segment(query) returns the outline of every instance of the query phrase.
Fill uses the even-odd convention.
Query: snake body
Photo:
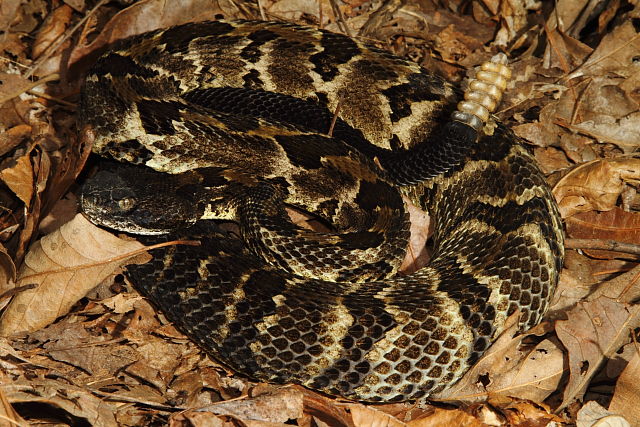
[[[133,232],[174,233],[149,238],[198,237],[201,246],[175,246],[153,251],[154,262],[127,268],[135,284],[178,326],[211,355],[240,373],[269,382],[294,382],[332,394],[365,401],[395,401],[425,397],[455,383],[501,331],[508,316],[519,309],[521,330],[538,323],[555,288],[563,258],[562,224],[553,198],[540,170],[514,134],[501,124],[467,146],[450,118],[461,95],[451,85],[413,63],[343,35],[289,24],[245,21],[193,23],[123,39],[101,57],[87,77],[80,103],[80,125],[93,133],[93,152],[131,165],[96,178],[83,197],[83,210],[97,223]],[[428,265],[409,275],[397,274],[409,233],[404,197],[428,212],[435,222],[432,258]],[[330,231],[317,233],[291,223],[284,205],[308,211],[330,225]],[[224,232],[212,220],[233,220],[239,224],[239,233]],[[156,203],[142,214],[141,200]],[[329,134],[335,111],[339,117]]]

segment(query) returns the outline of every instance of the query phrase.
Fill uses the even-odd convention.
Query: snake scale
[[[501,330],[507,317],[519,309],[521,331],[538,323],[556,286],[563,259],[563,231],[555,202],[540,170],[512,132],[499,123],[482,133],[451,119],[462,94],[450,84],[412,62],[343,35],[285,23],[243,21],[191,23],[135,36],[116,43],[90,70],[81,94],[79,124],[93,135],[93,151],[124,164],[100,173],[85,185],[82,201],[84,213],[95,223],[144,235],[150,243],[184,236],[199,238],[200,246],[175,245],[152,251],[153,262],[127,267],[133,282],[180,328],[212,356],[241,374],[275,383],[295,382],[327,393],[365,401],[396,401],[426,397],[454,383],[481,355]],[[430,263],[410,275],[397,274],[409,234],[406,199],[428,212],[435,222]],[[328,228],[324,231],[313,231],[291,222],[286,207],[308,211]],[[219,222],[234,221],[239,229],[226,232]]]

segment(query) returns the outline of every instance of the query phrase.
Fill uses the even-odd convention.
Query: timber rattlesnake
[[[521,309],[520,328],[538,323],[555,288],[563,258],[563,230],[553,197],[531,156],[502,124],[476,140],[474,130],[450,118],[460,95],[452,86],[413,63],[341,35],[283,23],[223,21],[189,24],[136,36],[117,43],[92,69],[83,88],[79,123],[95,136],[93,152],[133,165],[97,176],[83,191],[83,209],[94,222],[132,232],[160,233],[168,231],[201,238],[201,246],[176,246],[154,251],[154,262],[127,268],[135,284],[205,350],[237,371],[265,381],[297,383],[350,398],[377,402],[425,397],[455,382],[490,344],[512,312]],[[433,258],[427,266],[408,276],[396,275],[408,238],[408,220],[402,195],[429,212],[435,222]],[[338,231],[320,233],[300,228],[289,221],[284,204],[309,211]],[[238,221],[241,235],[226,233],[202,218]],[[339,117],[329,137],[331,121],[336,110]]]

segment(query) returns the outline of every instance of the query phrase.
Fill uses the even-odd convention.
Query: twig
[[[262,20],[267,20],[266,15],[263,4],[261,0],[259,0],[257,1],[259,10],[260,16]]]
[[[329,0],[335,17],[338,24],[343,32],[350,37],[353,37],[352,33],[349,27],[346,22],[341,10],[340,9],[335,0]]]
[[[343,102],[343,98],[341,97],[340,97],[337,104],[329,129],[328,134],[329,137],[333,137],[332,136],[337,119]]]
[[[21,292],[31,289],[33,289],[38,285],[32,284],[28,284],[26,285],[20,286],[10,289],[6,291],[0,295],[0,300],[3,300],[14,296]]]
[[[565,247],[569,249],[586,249],[605,250],[631,254],[640,255],[640,245],[616,241],[615,240],[595,239],[585,239],[571,238],[565,240]]]
[[[30,424],[27,424],[23,422],[15,420],[4,415],[0,414],[0,419],[2,419],[14,425],[22,427],[29,427]]]
[[[110,401],[132,403],[142,405],[153,408],[169,412],[173,412],[187,409],[187,407],[181,406],[174,406],[166,405],[148,400],[143,400],[137,397],[132,397],[128,396],[120,395],[116,393],[109,393],[93,388],[88,388],[90,392],[98,396],[103,397]]]
[[[19,87],[17,91],[8,94],[0,98],[0,105],[1,105],[10,100],[42,84],[46,83],[50,81],[57,80],[59,79],[59,73],[53,73],[42,78],[34,82],[29,82],[29,84],[25,86]]]
[[[66,101],[56,97],[54,97],[45,93],[42,93],[36,92],[32,90],[28,90],[27,92],[32,95],[43,98],[49,101],[55,102],[67,107],[71,108],[75,108],[77,105],[74,103]]]

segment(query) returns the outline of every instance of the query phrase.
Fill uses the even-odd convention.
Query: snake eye
[[[133,208],[136,202],[135,198],[130,197],[126,197],[119,200],[118,201],[118,206],[120,210],[124,211],[128,211]]]

